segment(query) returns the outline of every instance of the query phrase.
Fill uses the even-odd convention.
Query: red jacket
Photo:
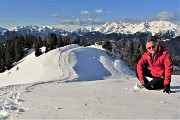
[[[173,71],[172,62],[170,55],[165,49],[164,49],[159,50],[161,49],[157,50],[154,56],[153,64],[150,56],[150,53],[147,51],[143,54],[141,58],[138,62],[137,66],[137,70],[138,76],[140,81],[143,80],[143,65],[148,62],[149,66],[148,68],[151,72],[152,76],[157,77],[164,78],[164,85],[166,85],[170,84],[171,80],[171,76]],[[161,48],[161,46],[158,47]]]

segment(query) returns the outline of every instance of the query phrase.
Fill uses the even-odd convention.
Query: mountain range
[[[75,32],[79,34],[81,34],[89,32],[93,32],[95,31],[107,34],[114,33],[129,34],[133,34],[139,32],[148,32],[154,35],[157,33],[167,33],[165,32],[169,31],[173,32],[173,36],[179,36],[180,34],[180,29],[179,25],[177,25],[173,23],[166,21],[155,21],[151,22],[143,22],[139,24],[135,24],[119,22],[108,22],[102,26],[98,27],[84,27],[78,28],[70,32]]]
[[[159,34],[157,33],[163,34],[169,32],[173,37],[180,36],[180,26],[175,24],[171,22],[165,21],[154,21],[152,22],[143,22],[139,24],[135,24],[119,22],[108,22],[105,24],[101,26],[93,26],[81,27],[71,31],[68,31],[61,29],[49,26],[20,26],[8,29],[0,27],[0,41],[4,41],[14,36],[19,35],[24,35],[31,34],[31,35],[47,37],[48,34],[50,33],[54,33],[58,35],[65,36],[81,35],[82,36],[87,33],[90,32],[99,32],[105,34],[117,33],[126,34],[133,34],[138,32],[142,32],[149,33],[152,35]]]
[[[59,34],[64,35],[62,34],[66,35],[67,31],[66,31],[62,29],[55,28],[50,26],[19,26],[12,28],[8,29],[0,27],[1,36],[2,35],[3,35],[7,32],[15,32],[22,35],[30,34],[35,35],[40,35],[38,36],[45,35],[49,35],[47,34],[52,33]]]

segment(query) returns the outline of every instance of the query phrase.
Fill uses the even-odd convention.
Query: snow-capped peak
[[[137,32],[149,32],[153,35],[155,35],[157,33],[166,33],[168,31],[173,31],[175,36],[179,36],[180,34],[179,26],[171,22],[165,21],[157,21],[147,22],[143,22],[139,24],[126,23],[119,21],[121,22],[108,22],[103,25],[99,27],[92,27],[94,28],[90,30],[90,29],[86,27],[75,29],[77,30],[73,30],[73,32],[80,33],[84,33],[86,29],[87,32],[100,31],[99,32],[107,34],[112,33],[116,33],[129,34],[133,34]]]
[[[50,26],[18,26],[13,28],[7,29],[10,31],[14,31],[20,34],[24,35],[28,34],[39,35],[44,35],[46,36],[50,33],[61,34],[65,34],[68,32],[62,29],[55,28]]]
[[[0,27],[0,32],[2,33],[8,29]]]
[[[71,31],[71,32],[75,32],[79,34],[90,32],[96,31],[95,28],[96,27],[90,26],[86,27],[84,27],[76,28],[76,29]]]

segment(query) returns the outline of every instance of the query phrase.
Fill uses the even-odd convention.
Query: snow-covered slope
[[[19,62],[15,67],[10,70],[0,74],[0,80],[3,80],[3,82],[0,86],[5,86],[11,84],[11,85],[16,84],[22,84],[36,82],[44,81],[63,80],[100,80],[110,78],[119,78],[123,76],[124,78],[123,74],[127,76],[129,76],[133,75],[133,72],[126,66],[122,60],[114,60],[109,57],[103,50],[91,47],[81,47],[75,44],[76,45],[71,45],[53,50],[49,52],[38,57],[35,57],[34,52],[31,51],[31,53]]]
[[[93,27],[95,28],[89,27],[85,27],[76,29],[71,32],[82,33],[86,32],[85,31],[89,32],[98,31],[100,32],[109,34],[110,33],[120,33],[129,34],[133,34],[137,32],[150,32],[153,36],[156,33],[166,33],[168,31],[172,31],[174,35],[175,36],[179,36],[180,34],[179,26],[167,21],[155,21],[151,22],[143,22],[139,24],[135,24],[119,22],[108,22],[102,26],[98,27]]]
[[[74,45],[70,45],[47,52],[38,57],[35,57],[34,50],[29,50],[29,52],[15,67],[10,70],[0,74],[0,120],[15,119],[166,119],[179,119],[179,100],[180,84],[179,82],[180,76],[172,76],[171,90],[175,93],[169,94],[163,93],[162,90],[150,91],[144,89],[140,90],[134,90],[133,87],[138,81],[138,79],[134,77],[134,73],[125,65],[123,61],[116,59],[111,59],[104,51],[101,46],[81,47],[75,44]],[[41,51],[45,51],[43,47]]]

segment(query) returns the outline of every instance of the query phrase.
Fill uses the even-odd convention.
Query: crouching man
[[[165,88],[163,92],[169,93],[171,92],[170,87],[171,77],[173,70],[171,57],[169,53],[157,42],[153,39],[148,39],[146,42],[146,47],[147,51],[143,54],[140,60],[138,61],[137,68],[136,73],[137,71],[137,76],[140,82],[146,89],[151,90],[161,89]],[[150,82],[145,76],[153,78],[152,79]]]

